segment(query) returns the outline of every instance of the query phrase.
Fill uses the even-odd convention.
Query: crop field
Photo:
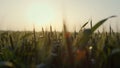
[[[117,16],[111,16],[102,20],[101,20],[94,25],[93,24],[92,26],[92,21],[89,21],[84,24],[79,31],[80,32],[73,31],[75,32],[69,32],[65,23],[64,21],[63,24],[63,31],[61,32],[54,31],[52,30],[52,26],[50,26],[50,31],[44,30],[44,28],[42,28],[42,31],[38,32],[35,31],[35,28],[33,28],[33,31],[0,31],[0,68],[120,68],[120,33],[116,32],[113,31],[111,27],[110,26],[109,32],[107,32],[103,30],[103,32],[95,32],[95,30],[106,22],[107,20]],[[91,27],[86,29],[85,26],[88,25],[89,22],[91,25],[90,24]]]

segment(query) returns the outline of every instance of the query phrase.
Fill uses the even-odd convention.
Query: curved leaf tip
[[[93,26],[91,30],[93,31],[91,32],[93,32],[105,22],[109,19],[114,17],[118,17],[115,15],[108,17],[100,21]]]
[[[117,15],[113,15],[113,16],[108,17],[108,20],[110,18],[117,17]]]

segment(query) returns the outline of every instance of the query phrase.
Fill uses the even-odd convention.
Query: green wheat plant
[[[35,27],[33,27],[33,31],[0,31],[0,67],[21,68],[105,68],[109,66],[109,60],[111,60],[112,55],[116,54],[117,51],[119,57],[120,49],[120,33],[118,32],[114,32],[111,26],[110,27],[109,32],[106,32],[104,29],[103,32],[95,32],[98,28],[108,20],[117,16],[111,16],[97,22],[94,26],[92,23],[93,23],[92,20],[86,22],[79,30],[79,32],[76,31],[76,30],[73,32],[69,32],[69,30],[67,26],[66,21],[63,21],[63,28],[62,32],[54,31],[52,28],[52,26],[50,26],[49,32],[47,28],[46,31],[43,27],[41,32],[36,32]],[[86,30],[85,26],[89,24],[87,23],[90,23],[90,28],[87,28]]]

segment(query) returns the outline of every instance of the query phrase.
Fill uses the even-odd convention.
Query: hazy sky
[[[37,30],[41,30],[41,27],[47,28],[51,25],[57,30],[62,30],[62,21],[64,16],[67,23],[69,30],[71,30],[72,31],[76,26],[77,31],[80,27],[82,25],[90,19],[92,18],[94,24],[98,21],[112,15],[116,15],[119,17],[110,20],[105,23],[104,26],[107,30],[109,28],[109,24],[111,24],[114,29],[116,29],[116,25],[120,26],[120,0],[0,0],[0,30],[22,30],[26,29],[27,30],[32,30],[34,24]],[[89,26],[90,25],[86,26],[89,27]]]

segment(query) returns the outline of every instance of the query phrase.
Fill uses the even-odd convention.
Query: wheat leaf
[[[81,28],[81,29],[85,27],[88,23],[87,21]]]
[[[109,19],[114,17],[118,17],[114,15],[115,16],[111,16],[100,21],[92,27],[91,31],[92,29],[92,33],[93,32],[105,22]]]

